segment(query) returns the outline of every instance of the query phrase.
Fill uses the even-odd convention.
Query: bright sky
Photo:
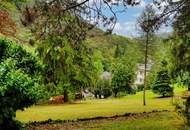
[[[136,21],[138,17],[138,15],[139,17],[142,11],[144,7],[145,9],[146,4],[150,2],[147,2],[141,1],[141,4],[135,7],[129,7],[126,12],[121,13],[117,14],[118,18],[115,28],[113,32],[114,33],[121,35],[132,37],[138,36],[139,34],[137,25],[137,21]],[[166,27],[165,25],[164,27],[162,27],[159,31],[159,33],[167,33],[172,31],[172,30],[171,26]]]

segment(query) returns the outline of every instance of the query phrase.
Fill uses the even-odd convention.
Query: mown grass
[[[141,117],[137,119],[138,118],[131,118],[126,120],[114,121],[103,123],[91,123],[87,124],[87,128],[83,128],[80,130],[190,130],[190,128],[186,126],[185,125],[182,119],[177,114],[173,112],[174,113],[158,113],[150,115],[147,117]]]
[[[172,104],[172,99],[170,98],[159,98],[159,95],[154,95],[151,91],[147,91],[147,105],[143,107],[142,98],[142,92],[138,92],[137,94],[133,95],[129,95],[125,97],[119,98],[102,99],[96,100],[86,100],[74,102],[73,104],[48,105],[39,105],[33,106],[29,108],[24,111],[18,111],[15,118],[23,122],[36,121],[42,121],[50,119],[57,120],[57,119],[66,120],[74,120],[84,118],[88,118],[100,116],[106,116],[121,115],[127,113],[132,113],[147,112],[155,110],[172,110],[175,108]],[[184,90],[185,89],[179,88],[175,90],[178,94],[184,91]]]

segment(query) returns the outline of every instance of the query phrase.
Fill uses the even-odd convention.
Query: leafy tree
[[[74,72],[73,59],[74,53],[69,44],[66,38],[58,36],[54,36],[56,37],[51,37],[44,40],[38,43],[37,42],[38,47],[37,50],[38,54],[41,58],[44,64],[46,65],[43,76],[44,78],[44,82],[47,86],[48,87],[48,91],[53,95],[60,94],[65,94],[65,101],[67,101],[68,92],[68,88],[70,85],[69,78]],[[60,90],[60,88],[58,89],[55,88],[59,85],[59,87],[62,82],[62,91],[57,92],[57,90]]]
[[[112,73],[111,87],[115,97],[117,96],[118,92],[122,91],[126,91],[127,93],[131,93],[132,91],[131,85],[130,85],[133,81],[135,69],[136,69],[135,67],[138,61],[134,55],[134,60],[133,57],[133,52],[130,52],[131,48],[130,47],[131,41],[127,41],[129,40],[122,38],[124,37],[116,37],[115,35],[114,39],[118,39],[114,42],[118,43],[116,45],[114,56],[115,59],[114,60],[111,67]],[[117,41],[119,42],[116,42]]]
[[[0,61],[0,101],[1,99],[0,108],[0,129],[7,130],[11,129],[18,130],[21,128],[15,120],[16,112],[18,110],[23,110],[23,109],[32,105],[37,102],[39,97],[40,97],[40,89],[39,85],[40,81],[40,74],[42,70],[42,66],[41,65],[35,57],[31,54],[27,52],[22,47],[11,42],[5,39],[1,38],[0,41],[1,58]]]
[[[84,87],[88,87],[93,85],[94,81],[93,81],[96,76],[98,72],[99,67],[95,64],[93,57],[93,52],[85,45],[86,43],[81,41],[80,43],[73,45],[71,41],[70,43],[66,36],[53,36],[55,37],[50,37],[38,43],[38,52],[43,61],[44,64],[46,64],[46,68],[44,72],[44,82],[47,86],[48,87],[48,91],[54,95],[60,94],[65,96],[65,102],[67,102],[69,97],[67,96],[71,94],[71,93],[75,94],[75,91],[82,91]]]
[[[113,92],[115,97],[117,96],[118,92],[122,91],[126,91],[126,92],[130,93],[132,89],[130,84],[133,82],[134,71],[133,73],[129,67],[125,65],[120,63],[116,63],[115,65],[114,63],[113,70],[113,75],[111,83],[112,89]]]

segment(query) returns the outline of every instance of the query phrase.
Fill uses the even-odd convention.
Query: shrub
[[[118,92],[117,97],[122,97],[127,96],[127,93],[125,92]]]
[[[137,88],[137,90],[135,91],[139,92],[144,90],[144,85],[142,84],[143,85],[138,85]]]
[[[153,83],[152,88],[153,92],[161,95],[164,97],[168,96],[172,96],[173,94],[173,89],[170,85],[170,79],[168,73],[168,71],[163,70],[159,72],[158,73],[156,79],[154,82],[154,85]]]
[[[103,88],[105,89],[102,89],[101,93],[105,99],[106,98],[107,98],[111,96],[112,94],[112,93],[111,89],[107,88]]]
[[[93,91],[93,93],[95,96],[95,98],[103,98],[101,97],[107,98],[111,96],[112,94],[112,89],[110,83],[110,79],[99,79],[96,87]]]
[[[38,63],[36,58],[29,53],[27,52],[20,46],[10,42],[9,41],[0,39],[0,51],[1,55],[0,66],[0,101],[1,99],[0,108],[0,129],[5,130],[19,130],[20,128],[19,124],[16,120],[15,122],[16,111],[19,110],[24,110],[24,108],[28,107],[35,103],[37,103],[36,102],[40,96],[40,92],[39,85],[39,76],[42,69],[42,66]]]

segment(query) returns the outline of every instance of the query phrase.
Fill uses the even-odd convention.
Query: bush
[[[189,112],[190,108],[189,110],[190,106],[190,98],[188,95],[187,97],[183,97],[183,100],[179,99],[176,99],[174,103],[173,104],[175,105],[175,109],[177,113],[181,116],[187,125],[190,125],[190,110]]]
[[[93,92],[93,93],[95,96],[95,98],[102,98],[102,96],[105,98],[107,98],[111,96],[112,95],[112,91],[110,83],[110,79],[99,79],[96,87]]]
[[[134,95],[136,94],[136,89],[132,88],[130,92],[128,93]]]
[[[16,120],[15,122],[16,111],[19,110],[24,110],[24,108],[28,107],[37,102],[38,98],[40,97],[39,92],[40,91],[38,83],[39,83],[40,71],[42,70],[42,66],[38,63],[36,58],[29,53],[24,50],[21,46],[14,44],[6,40],[4,40],[0,39],[0,50],[1,55],[0,68],[0,101],[1,99],[0,108],[0,129],[5,130],[19,130],[20,128],[19,124]]]
[[[170,85],[170,79],[168,73],[169,72],[164,70],[159,72],[158,73],[156,79],[154,82],[154,85],[153,83],[152,88],[153,92],[161,95],[164,97],[169,96],[173,96],[173,89]]]
[[[101,93],[105,99],[106,98],[107,98],[111,96],[112,94],[112,92],[110,88],[105,88],[103,89],[102,89]]]
[[[144,85],[139,85],[138,84],[137,89],[136,91],[139,92],[144,90]]]
[[[125,92],[118,92],[117,97],[122,97],[127,96],[127,93]]]

